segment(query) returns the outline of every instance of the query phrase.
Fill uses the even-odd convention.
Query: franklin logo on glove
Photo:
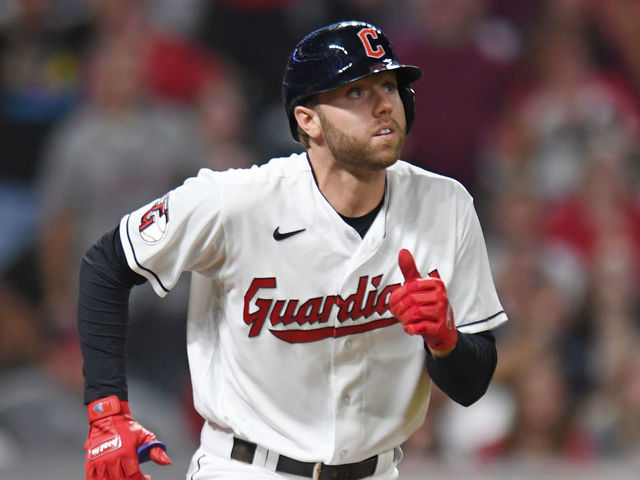
[[[88,460],[91,461],[102,455],[110,452],[116,450],[122,446],[121,436],[116,436],[113,438],[108,440],[101,444],[96,447],[92,448],[88,451]]]

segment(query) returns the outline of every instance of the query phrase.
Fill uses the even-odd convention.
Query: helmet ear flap
[[[406,132],[404,133],[409,133],[414,121],[415,117],[415,92],[410,86],[406,85],[400,87],[398,91],[405,110],[406,126]]]

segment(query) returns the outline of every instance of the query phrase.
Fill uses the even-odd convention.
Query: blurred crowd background
[[[402,156],[407,161],[460,180],[473,195],[486,237],[496,285],[511,322],[496,331],[500,363],[487,395],[470,408],[458,407],[435,388],[425,426],[405,444],[404,478],[637,478],[640,471],[640,218],[638,156],[640,152],[640,0],[0,0],[0,479],[83,479],[83,447],[88,428],[83,405],[81,363],[75,326],[77,271],[83,252],[127,212],[162,195],[204,166],[216,169],[250,166],[302,148],[291,139],[281,103],[281,75],[289,52],[304,34],[325,24],[344,19],[364,19],[381,27],[394,43],[401,61],[421,66],[426,74],[416,84],[417,119]],[[183,478],[186,464],[197,442],[199,420],[192,409],[185,350],[185,318],[188,275],[160,302],[147,285],[134,291],[129,357],[130,399],[134,416],[167,443],[173,467],[147,467],[155,480]]]

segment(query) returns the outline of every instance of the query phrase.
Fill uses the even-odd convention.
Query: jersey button
[[[345,405],[349,405],[351,402],[351,397],[349,395],[345,395],[343,398],[343,402]]]
[[[339,454],[339,456],[341,459],[345,458],[348,454],[348,450],[342,450]]]
[[[353,346],[353,341],[350,339],[346,341],[345,346],[346,349],[351,349]]]

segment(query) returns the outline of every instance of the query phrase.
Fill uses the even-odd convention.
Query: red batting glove
[[[392,313],[402,324],[405,331],[412,335],[418,334],[422,336],[428,347],[433,351],[446,351],[454,348],[458,338],[458,332],[454,325],[453,312],[449,302],[444,283],[435,272],[427,278],[421,278],[412,255],[407,249],[402,249],[399,253],[398,263],[406,282],[391,294],[389,301],[389,307]]]
[[[156,436],[133,419],[129,407],[128,402],[120,401],[117,396],[110,396],[92,402],[87,406],[90,429],[85,448],[87,455],[85,464],[86,480],[151,480],[151,476],[143,475],[138,464],[150,459],[161,465],[171,464],[171,459],[165,454],[165,446],[157,440]]]

